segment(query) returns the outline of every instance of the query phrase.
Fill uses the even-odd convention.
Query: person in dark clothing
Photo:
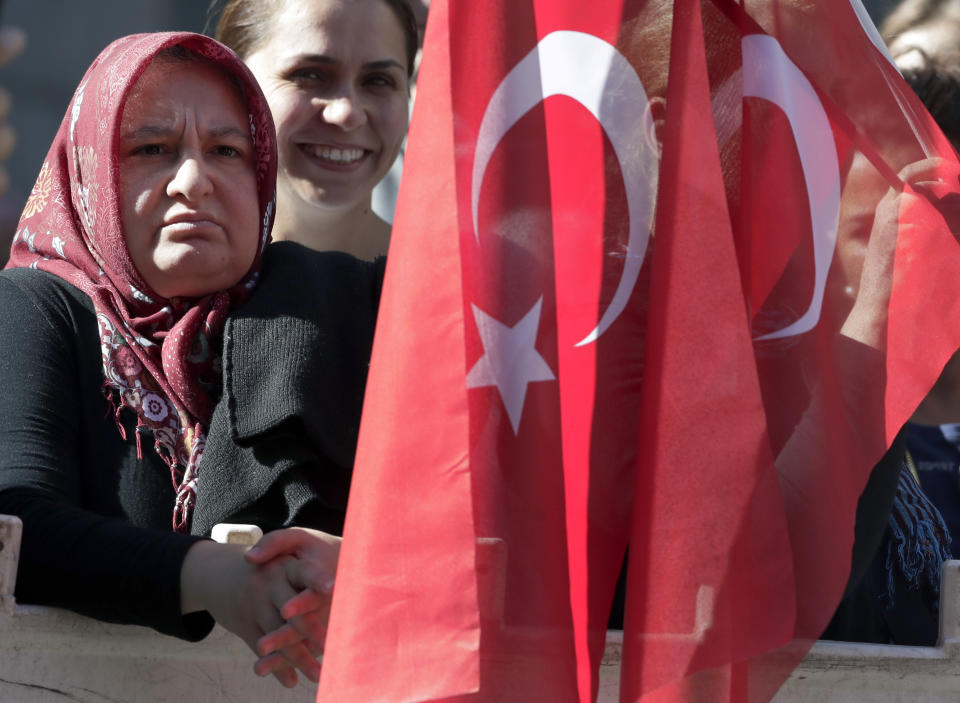
[[[917,408],[905,430],[907,449],[906,462],[915,480],[934,504],[942,516],[955,548],[960,548],[960,443],[960,353],[948,361],[934,386]],[[954,147],[960,147],[960,66],[955,57],[948,59],[925,56],[921,65],[904,69],[904,77],[921,99]]]
[[[284,665],[275,658],[258,662],[258,673],[272,672],[287,686],[297,682],[294,666],[315,680],[329,592],[339,540],[306,529],[277,534],[290,554],[258,564],[246,559],[241,548],[188,535],[198,492],[206,486],[204,450],[213,409],[221,394],[220,351],[225,317],[254,287],[273,218],[277,146],[266,101],[251,74],[233,53],[210,38],[184,33],[128,36],[111,44],[91,66],[76,92],[24,210],[0,287],[0,512],[21,516],[25,527],[15,596],[21,601],[59,606],[108,621],[143,625],[192,641],[207,635],[216,620],[257,649],[258,638],[293,624],[313,638],[283,645]],[[292,601],[304,606],[287,622],[280,611]]]
[[[938,637],[941,566],[960,545],[960,455],[957,448],[960,407],[960,355],[949,359],[938,380],[901,432],[902,441],[892,447],[883,460],[899,464],[897,489],[890,507],[862,498],[858,511],[889,515],[880,544],[864,570],[853,570],[845,597],[823,635],[824,639],[927,646],[935,644]],[[902,74],[955,148],[960,144],[960,71],[954,63],[945,63],[915,50]]]

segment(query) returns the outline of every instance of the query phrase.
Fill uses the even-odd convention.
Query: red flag
[[[778,647],[791,639],[794,620],[791,550],[767,430],[714,128],[699,0],[675,0],[670,75],[684,78],[669,82],[651,300],[641,435],[641,457],[635,490],[627,620],[625,630],[622,700],[637,700],[643,693],[656,692],[652,700],[723,700],[731,682],[729,675],[687,678],[691,673],[727,666]]]
[[[378,326],[319,699],[361,701],[593,701],[614,584],[630,544],[621,700],[767,701],[827,622],[848,578],[856,502],[871,468],[960,341],[960,325],[943,325],[943,311],[959,312],[958,246],[942,216],[960,173],[951,151],[847,2],[695,0],[499,0],[458,4],[434,1]],[[928,330],[923,357],[914,362],[916,330]]]

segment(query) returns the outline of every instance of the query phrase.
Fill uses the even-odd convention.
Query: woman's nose
[[[167,186],[167,195],[171,197],[183,197],[189,200],[196,200],[208,194],[212,191],[213,184],[201,159],[193,156],[182,158]]]
[[[367,120],[365,111],[355,95],[346,94],[338,96],[327,98],[323,107],[322,114],[325,122],[338,126],[346,130],[353,130],[363,125]]]

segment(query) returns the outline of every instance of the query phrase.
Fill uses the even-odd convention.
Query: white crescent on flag
[[[838,236],[841,190],[839,164],[831,126],[819,97],[807,78],[785,53],[777,40],[769,35],[753,34],[742,38],[743,96],[766,99],[781,108],[788,118],[798,151],[807,191],[812,226],[815,270],[814,290],[810,306],[800,318],[782,329],[757,337],[758,341],[802,334],[812,329],[819,322],[826,286],[828,269],[832,260]]]
[[[628,201],[629,233],[623,272],[612,300],[595,328],[575,345],[580,346],[596,341],[624,310],[637,280],[647,249],[653,219],[658,177],[659,157],[648,100],[643,84],[630,63],[614,46],[593,35],[572,31],[557,31],[548,35],[507,74],[494,93],[484,113],[476,143],[472,181],[472,212],[474,232],[479,244],[478,205],[485,171],[496,148],[509,130],[528,112],[548,97],[564,94],[584,106],[598,120],[611,142],[620,165]]]

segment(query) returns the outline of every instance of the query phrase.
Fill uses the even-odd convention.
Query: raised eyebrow
[[[383,70],[391,68],[395,68],[401,71],[406,71],[405,67],[400,63],[393,59],[384,59],[382,60],[373,61],[363,64],[363,67],[368,70]]]
[[[364,63],[363,68],[367,70],[382,70],[390,68],[395,68],[402,71],[406,70],[403,64],[394,59],[382,59]],[[299,62],[312,63],[327,65],[336,65],[341,62],[328,55],[318,54],[306,54],[298,57]]]
[[[237,138],[248,142],[252,144],[254,140],[248,131],[236,127],[226,126],[222,127],[214,127],[209,130],[210,136],[217,138]]]
[[[139,141],[165,138],[171,136],[176,130],[171,127],[156,125],[145,125],[121,134],[121,139],[127,141]],[[209,135],[214,138],[236,138],[253,144],[253,138],[248,131],[232,126],[214,126],[209,131]]]
[[[297,57],[296,58],[295,62],[312,63],[334,65],[338,63],[334,58],[327,55],[319,54],[304,54]]]
[[[145,125],[121,134],[121,139],[129,141],[138,141],[146,139],[161,138],[169,136],[173,131],[172,127],[156,125]]]

